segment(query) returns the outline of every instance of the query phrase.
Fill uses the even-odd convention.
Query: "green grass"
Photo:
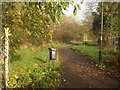
[[[91,42],[86,43],[88,42],[85,43],[79,42],[73,42],[73,44],[72,48],[77,51],[84,55],[85,56],[89,59],[92,60],[92,61],[97,63],[98,61],[99,55],[98,52],[99,54],[99,50],[98,46],[94,45],[96,44]],[[103,60],[107,60],[108,59],[112,60],[116,60],[116,57],[114,52],[106,50],[103,50],[102,53]]]
[[[81,53],[79,54],[81,54],[87,58],[89,60],[96,63],[96,67],[97,67],[102,70],[104,71],[109,75],[114,78],[118,80],[120,80],[120,79],[117,63],[117,53],[113,51],[109,51],[105,49],[102,50],[102,60],[100,64],[99,62],[99,56],[98,51],[99,53],[99,48],[96,44],[95,46],[95,43],[89,42],[84,42],[86,43],[80,42],[73,42],[72,44],[72,48],[76,51]],[[98,62],[99,64],[97,64]]]
[[[11,59],[11,63],[9,65],[9,88],[40,88],[55,88],[59,86],[61,78],[60,76],[61,72],[61,70],[58,64],[58,57],[57,55],[57,60],[49,60],[49,53],[48,48],[49,46],[45,45],[47,46],[36,48],[28,48],[17,50],[15,54],[14,53],[10,54],[12,55]],[[58,48],[66,46],[65,44],[57,44],[53,46],[58,49]],[[39,65],[39,67],[36,67],[36,65]]]

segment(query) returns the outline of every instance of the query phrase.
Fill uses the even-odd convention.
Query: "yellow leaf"
[[[3,36],[0,38],[3,39],[5,37]]]
[[[11,36],[10,32],[8,35],[9,36]]]
[[[2,64],[3,66],[4,64],[4,59],[1,60]]]
[[[107,5],[106,8],[107,12],[109,8],[108,7]]]

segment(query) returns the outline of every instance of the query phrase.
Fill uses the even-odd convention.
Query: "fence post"
[[[9,28],[4,28],[5,30],[5,88],[8,88],[8,66],[9,54],[9,41],[8,34]]]

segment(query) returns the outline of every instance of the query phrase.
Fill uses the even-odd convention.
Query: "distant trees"
[[[54,32],[53,38],[54,36],[53,40],[57,41],[66,42],[71,42],[69,41],[80,39],[81,35],[80,23],[76,21],[76,19],[72,16],[63,16],[65,17],[61,20],[61,24],[59,26],[59,30],[57,26],[57,28]]]
[[[80,28],[81,26],[81,30],[83,34],[83,41],[92,40],[92,41],[96,41],[96,35],[94,34],[92,28],[93,30],[92,26],[93,26],[92,22],[93,24],[93,18],[94,18],[92,14],[92,12],[96,12],[96,9],[98,5],[98,3],[94,2],[87,2],[85,3],[86,5],[84,12],[84,18],[85,18],[82,22]]]
[[[85,13],[86,15],[87,13],[86,18],[81,24],[80,22],[75,20],[74,18],[70,17],[64,17],[63,22],[62,20],[60,27],[59,25],[60,30],[56,31],[55,31],[56,33],[56,37],[54,34],[54,40],[60,38],[58,39],[66,40],[62,38],[65,33],[66,37],[72,38],[70,39],[72,40],[76,40],[78,37],[78,40],[84,41],[91,40],[97,41],[97,39],[99,44],[100,33],[101,27],[101,1],[100,3],[96,4],[98,3],[89,3],[86,9]],[[118,37],[118,18],[119,20],[118,15],[118,3],[116,2],[104,2],[103,7],[104,11],[103,9],[103,46],[108,49],[111,49],[112,45],[112,38],[114,37]],[[89,13],[93,12],[92,13],[92,14]],[[95,9],[96,8],[98,9]]]
[[[83,41],[94,40],[95,40],[94,35],[92,32],[92,17],[90,16],[88,16],[86,21],[85,19],[82,23],[81,27],[83,35]]]
[[[94,37],[92,32],[91,34],[92,28],[92,22],[91,24],[92,20],[90,16],[88,19],[89,20],[83,21],[82,22],[82,23],[74,18],[73,16],[64,16],[64,17],[61,22],[61,23],[56,29],[53,34],[54,34],[54,36],[53,40],[57,41],[68,42],[73,41],[71,40],[78,41],[83,41],[92,40]],[[58,28],[59,26],[59,30]]]

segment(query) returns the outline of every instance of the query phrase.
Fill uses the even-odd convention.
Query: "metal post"
[[[8,32],[9,28],[5,28],[5,88],[8,88],[8,65],[9,53],[9,47],[8,36]]]
[[[102,0],[102,5],[101,10],[102,8],[101,19],[101,25],[100,38],[100,44],[99,57],[99,64],[102,60],[102,42],[103,38],[102,40],[103,28],[103,2]]]

